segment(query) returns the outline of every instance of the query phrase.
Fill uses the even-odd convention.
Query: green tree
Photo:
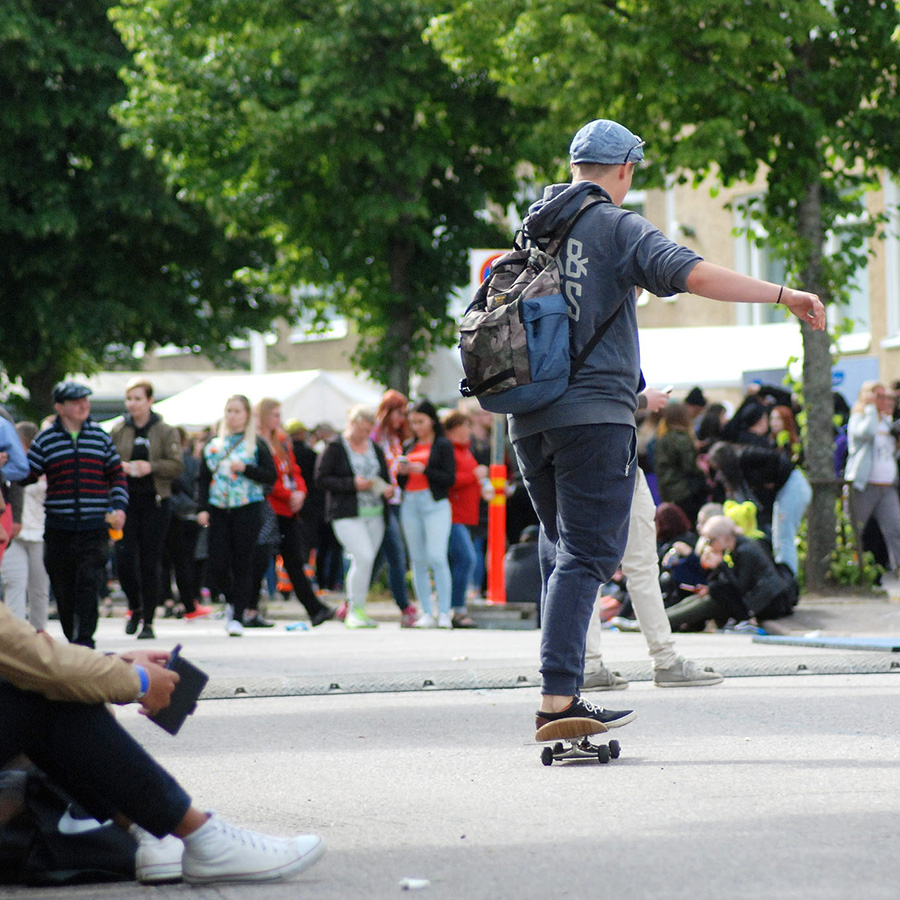
[[[108,4],[99,0],[15,0],[0,6],[0,242],[0,363],[10,381],[21,378],[31,394],[31,415],[50,409],[50,386],[69,372],[88,372],[130,357],[135,341],[193,346],[215,357],[227,352],[227,338],[267,325],[282,307],[260,287],[243,285],[234,274],[247,266],[259,270],[266,264],[260,249],[244,239],[229,241],[206,209],[176,198],[157,165],[135,149],[121,148],[122,128],[109,116],[110,107],[126,97],[118,72],[130,57],[107,16]]]
[[[304,284],[321,287],[320,299],[304,301],[324,314],[329,307],[353,319],[362,338],[355,360],[378,380],[405,391],[411,371],[420,370],[429,349],[455,340],[455,325],[447,316],[448,294],[467,279],[467,248],[495,243],[499,233],[481,213],[492,198],[503,207],[513,194],[513,135],[520,118],[483,75],[455,75],[420,35],[438,5],[424,0],[264,0],[124,0],[113,16],[137,64],[125,75],[131,91],[119,114],[137,145],[165,164],[178,188],[228,221],[236,233],[268,240],[278,250],[278,267],[266,275],[284,290]]]
[[[587,120],[601,116],[619,119],[649,141],[647,179],[658,182],[665,173],[717,174],[724,184],[752,180],[763,171],[768,189],[757,213],[768,235],[766,247],[786,262],[792,284],[818,292],[825,302],[844,300],[854,271],[865,259],[865,242],[878,225],[871,219],[845,239],[839,254],[826,255],[826,237],[851,213],[865,220],[864,193],[879,180],[879,171],[900,169],[900,143],[896,138],[900,116],[900,50],[892,38],[900,20],[892,0],[797,0],[787,4],[773,0],[659,3],[647,0],[579,4],[561,0],[455,0],[452,11],[432,24],[431,36],[458,72],[487,72],[513,102],[545,106],[541,135],[547,149],[539,162],[563,155],[568,137]],[[832,448],[831,337],[801,325],[804,345],[803,387],[807,410],[806,460],[814,492],[809,514],[807,586],[814,591],[823,589],[835,534]]]

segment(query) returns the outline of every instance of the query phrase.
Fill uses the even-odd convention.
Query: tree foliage
[[[865,259],[865,240],[875,232],[877,223],[868,221],[830,258],[825,252],[827,235],[850,213],[864,218],[864,190],[879,181],[879,170],[900,170],[900,144],[896,139],[900,117],[900,49],[893,39],[900,20],[893,0],[793,0],[726,0],[713,4],[702,2],[656,3],[651,0],[609,0],[593,4],[557,0],[455,0],[452,11],[434,21],[429,34],[459,72],[487,71],[512,101],[544,106],[543,138],[550,151],[537,161],[546,165],[563,157],[569,137],[585,122],[598,116],[618,119],[648,140],[646,179],[659,184],[664,174],[718,175],[722,182],[751,181],[765,172],[767,194],[756,212],[767,232],[766,247],[786,262],[792,283],[818,292],[825,301],[842,300],[855,270]],[[831,398],[829,337],[804,326],[804,392],[808,407],[807,459],[814,492],[810,518],[807,584],[814,589],[822,588],[834,539],[833,490],[831,483]]]
[[[107,16],[107,4],[98,0],[18,0],[0,7],[0,193],[0,363],[11,380],[21,377],[32,394],[33,413],[47,410],[52,382],[71,372],[87,372],[130,356],[134,342],[191,344],[217,357],[227,350],[227,338],[269,323],[280,307],[264,290],[239,283],[235,273],[245,267],[261,268],[266,261],[258,245],[227,239],[205,208],[181,200],[168,188],[157,164],[121,146],[122,130],[108,113],[126,94],[117,72],[130,58]]]
[[[301,284],[322,286],[319,306],[335,308],[353,319],[363,339],[357,359],[373,376],[401,389],[432,347],[452,340],[453,324],[446,315],[448,294],[467,279],[466,250],[497,239],[497,232],[479,214],[491,199],[507,203],[513,187],[512,135],[521,119],[482,74],[454,74],[420,35],[436,7],[426,0],[320,0],[316,3],[299,0],[126,0],[115,10],[115,21],[135,56],[136,66],[127,73],[129,99],[118,112],[136,145],[166,165],[174,183],[189,197],[203,202],[236,233],[269,240],[278,252],[277,268],[266,274],[284,289]]]

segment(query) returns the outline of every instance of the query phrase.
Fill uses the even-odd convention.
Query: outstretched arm
[[[817,330],[824,330],[826,321],[824,305],[815,294],[759,280],[701,260],[687,276],[687,289],[691,292],[708,298],[729,302],[754,303],[771,303],[780,302],[795,316]]]

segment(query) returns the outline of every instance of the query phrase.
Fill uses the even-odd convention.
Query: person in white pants
[[[49,576],[44,565],[44,501],[46,494],[46,478],[42,476],[37,482],[24,488],[15,487],[24,494],[21,521],[0,563],[0,584],[3,601],[18,618],[27,620],[39,632],[47,627],[50,585]],[[21,422],[16,425],[16,430],[22,442],[26,452],[39,428],[33,422]]]
[[[643,471],[638,466],[630,517],[628,538],[620,569],[626,577],[629,595],[653,661],[654,685],[662,687],[679,687],[713,685],[723,682],[723,677],[711,668],[705,668],[677,654],[659,583],[659,567],[656,542],[655,505]],[[601,624],[599,603],[602,590],[601,585],[586,638],[583,691],[600,690],[620,690],[629,686],[626,679],[608,669],[603,663],[601,647]],[[643,405],[653,413],[664,407],[668,401],[668,393],[647,387],[641,396]]]

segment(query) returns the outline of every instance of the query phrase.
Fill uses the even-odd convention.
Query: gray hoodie
[[[538,412],[509,416],[510,438],[514,440],[552,428],[590,424],[633,424],[641,378],[634,287],[639,286],[658,297],[686,291],[687,276],[701,258],[689,249],[673,243],[641,216],[608,202],[596,204],[586,211],[571,232],[559,256],[565,296],[570,307],[572,352],[575,356],[620,303],[622,307],[615,320],[559,400]],[[591,181],[547,186],[543,198],[531,205],[523,227],[531,239],[549,236],[577,213],[587,193],[594,191],[609,199],[605,191]]]

